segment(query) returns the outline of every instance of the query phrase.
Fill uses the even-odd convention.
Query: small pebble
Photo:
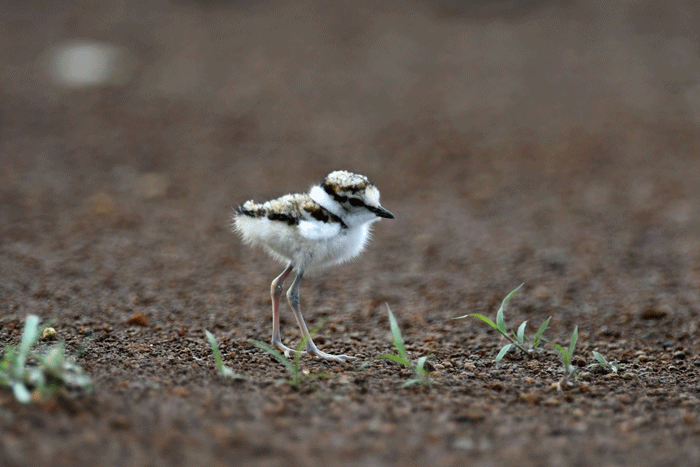
[[[649,307],[644,310],[641,315],[641,318],[645,320],[660,320],[664,318],[669,314],[668,310],[662,308],[656,307]]]
[[[681,360],[685,360],[686,358],[686,353],[682,351],[678,351],[673,354],[674,359]]]
[[[147,327],[148,326],[148,322],[145,316],[140,312],[135,312],[127,321],[127,323],[130,324]]]

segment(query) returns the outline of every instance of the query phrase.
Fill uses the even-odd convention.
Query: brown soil
[[[38,1],[7,6],[4,36],[16,38],[3,56],[0,141],[0,344],[17,343],[27,313],[50,319],[70,349],[86,348],[76,359],[96,383],[92,395],[70,390],[53,401],[21,407],[4,388],[0,393],[0,465],[362,465],[605,466],[700,465],[700,183],[700,112],[697,35],[700,10],[695,1],[627,2],[616,11],[605,2],[488,2],[469,10],[457,2],[383,2],[331,8],[322,2],[268,3],[258,9],[245,2],[126,2],[121,10],[109,3],[69,3],[59,12]],[[270,339],[269,283],[282,269],[262,252],[248,250],[228,229],[233,205],[302,189],[338,167],[370,175],[397,220],[377,223],[369,248],[358,260],[302,282],[302,308],[310,327],[324,323],[315,341],[324,351],[361,356],[357,366],[303,359],[304,372],[331,374],[293,387],[276,382],[289,377],[282,366],[248,341]],[[135,56],[136,72],[120,88],[61,90],[43,76],[41,55],[62,37],[86,37],[122,44]],[[494,317],[503,296],[524,281],[505,313],[511,327],[527,320],[530,334],[551,315],[547,338],[565,344],[575,326],[580,330],[575,359],[580,375],[566,391],[555,390],[563,369],[550,350],[527,360],[512,350],[499,365],[492,361],[505,342],[481,321],[450,319],[473,311]],[[431,354],[432,387],[400,387],[412,374],[394,363],[370,358],[392,351],[386,303],[398,318],[411,358]],[[215,333],[227,364],[245,379],[227,381],[218,374],[203,330]],[[621,363],[619,375],[590,368],[593,350]],[[300,337],[288,308],[282,308],[283,339],[295,346]]]

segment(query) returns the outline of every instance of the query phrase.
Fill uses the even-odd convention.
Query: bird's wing
[[[341,228],[340,224],[333,222],[324,222],[313,219],[306,220],[301,220],[298,225],[299,231],[303,237],[313,240],[321,240],[330,238],[338,234]]]

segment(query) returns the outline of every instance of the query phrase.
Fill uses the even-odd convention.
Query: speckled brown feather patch
[[[336,194],[349,193],[356,193],[364,190],[370,186],[374,186],[366,176],[355,174],[345,171],[334,171],[325,177],[322,183],[322,187],[329,195],[331,192]]]
[[[299,221],[305,218],[307,213],[317,220],[324,222],[338,222],[343,228],[347,227],[343,221],[337,216],[316,203],[308,194],[291,194],[260,204],[254,203],[251,199],[235,210],[238,214],[256,218],[266,217],[271,220],[285,222],[291,225],[297,225]]]

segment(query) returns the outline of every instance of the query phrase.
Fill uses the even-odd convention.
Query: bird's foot
[[[287,358],[291,358],[295,357],[297,353],[299,353],[303,356],[308,354],[305,350],[300,352],[296,350],[290,348],[286,346],[280,342],[273,342],[273,347],[280,351]]]
[[[306,346],[306,351],[308,354],[318,358],[341,363],[347,363],[350,361],[359,359],[357,357],[346,355],[334,355],[326,353],[320,350],[313,344]]]

